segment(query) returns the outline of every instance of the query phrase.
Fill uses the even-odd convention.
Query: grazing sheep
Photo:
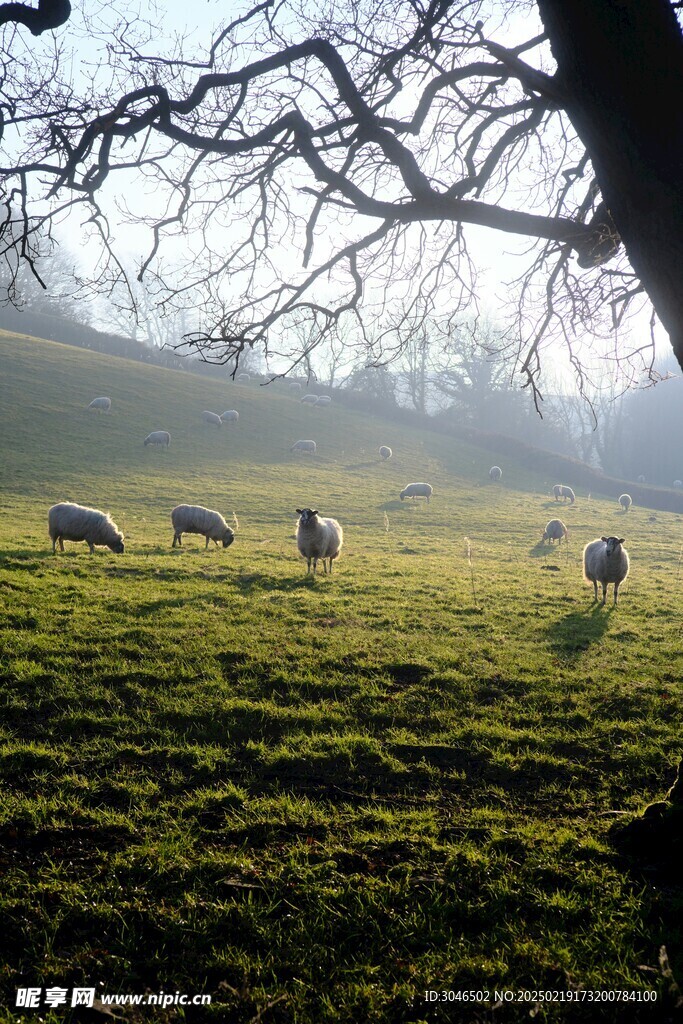
[[[202,418],[204,423],[212,425],[216,425],[218,427],[222,427],[223,421],[219,415],[210,411],[206,410],[202,412]]]
[[[64,502],[53,505],[49,510],[48,515],[49,534],[52,540],[52,551],[56,554],[56,545],[59,541],[60,551],[64,551],[63,540],[76,541],[84,541],[89,545],[90,553],[94,554],[95,546],[107,546],[115,553],[124,553],[124,536],[107,513],[73,503]]]
[[[317,446],[315,440],[301,439],[298,440],[291,446],[290,451],[298,451],[315,454]]]
[[[492,466],[489,472],[489,476],[492,481],[499,481],[502,476],[502,469],[497,466]]]
[[[301,383],[297,381],[290,381],[289,383],[289,387],[294,391],[300,391],[302,387]]]
[[[224,423],[229,422],[237,422],[239,419],[239,412],[235,410],[228,410],[221,414],[220,418]]]
[[[239,384],[248,384],[250,381],[250,376],[247,372],[242,372],[236,377],[235,382]]]
[[[678,489],[683,488],[683,482],[679,479],[673,481],[673,487]]]
[[[640,484],[644,484],[646,481],[646,479],[644,475],[640,474],[637,478],[637,482]]]
[[[182,547],[182,533],[200,534],[206,537],[205,551],[208,547],[211,539],[217,545],[221,541],[225,549],[234,541],[234,532],[226,523],[223,517],[217,512],[198,505],[181,504],[173,509],[171,513],[174,535],[172,547]]]
[[[555,501],[558,501],[560,497],[564,499],[569,499],[570,503],[574,504],[576,499],[575,494],[572,488],[566,485],[560,484],[553,485],[553,492]]]
[[[297,526],[296,536],[298,549],[303,558],[307,558],[307,575],[311,570],[311,563],[313,563],[313,574],[315,576],[318,558],[322,558],[325,573],[329,572],[325,561],[329,559],[329,571],[331,575],[333,560],[339,555],[343,542],[343,531],[341,526],[335,519],[319,517],[318,511],[307,508],[296,510],[300,517]]]
[[[632,504],[632,498],[627,494],[623,494],[619,497],[618,501],[624,511],[628,511]]]
[[[594,600],[598,601],[598,582],[602,585],[603,600],[601,604],[605,605],[607,588],[609,583],[614,583],[614,604],[617,605],[619,586],[627,576],[629,571],[629,559],[627,551],[622,546],[624,540],[613,537],[602,537],[586,545],[583,554],[584,576],[585,581],[594,585]]]
[[[389,446],[382,445],[379,449],[380,456],[383,460],[387,460],[391,458],[393,454],[392,450]]]
[[[568,540],[568,530],[564,523],[558,519],[552,519],[547,524],[542,536],[542,542],[549,540],[551,543],[556,540],[560,543],[564,537]]]
[[[171,434],[167,431],[160,430],[151,432],[144,440],[144,446],[153,445],[160,446],[168,448],[171,441]]]
[[[111,398],[102,396],[93,399],[87,407],[88,410],[100,411],[105,412],[109,412],[111,408]]]
[[[324,395],[318,397],[316,405],[329,405],[332,400],[330,396]]]
[[[433,489],[430,484],[422,482],[414,482],[407,485],[400,493],[400,498],[402,502],[407,496],[414,500],[417,497],[425,497],[429,504]]]
[[[301,404],[317,404],[319,400],[317,395],[310,394],[305,394],[301,399]]]

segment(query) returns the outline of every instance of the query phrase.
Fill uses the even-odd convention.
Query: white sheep
[[[386,460],[390,459],[393,454],[392,449],[387,446],[383,445],[379,447],[379,452],[381,459]]]
[[[330,404],[332,400],[330,396],[326,395],[318,397],[317,401],[317,405],[325,406]]]
[[[205,409],[202,413],[202,418],[204,423],[217,426],[218,427],[222,427],[223,421],[219,415]]]
[[[558,519],[552,519],[547,523],[542,536],[542,542],[549,540],[551,543],[556,540],[560,543],[564,537],[568,540],[568,530],[564,523]]]
[[[618,501],[620,505],[624,510],[624,511],[628,511],[632,504],[632,499],[630,495],[624,493],[619,497]]]
[[[683,482],[679,479],[677,479],[673,481],[673,487],[678,489],[683,488]]]
[[[574,504],[576,499],[573,489],[567,485],[559,484],[555,484],[553,487],[554,500],[557,501],[561,498],[565,499],[569,499],[570,503]]]
[[[63,541],[84,541],[89,545],[90,553],[94,554],[95,546],[107,546],[115,553],[124,553],[124,536],[107,513],[73,503],[63,502],[54,505],[49,509],[48,516],[49,534],[52,540],[52,551],[56,554],[56,545],[59,541],[60,551],[64,551]]]
[[[499,481],[502,476],[502,469],[495,465],[490,468],[489,472],[489,476],[492,481]]]
[[[645,475],[641,474],[637,477],[637,482],[640,484],[644,484],[646,481]]]
[[[224,423],[229,422],[237,422],[239,419],[239,412],[236,410],[227,410],[221,414],[220,418]]]
[[[300,439],[293,444],[289,450],[292,451],[299,451],[314,454],[316,453],[317,446],[315,440],[305,439]]]
[[[236,377],[235,382],[239,384],[248,384],[250,381],[250,376],[247,372],[242,372]]]
[[[296,381],[290,381],[289,383],[289,387],[290,387],[292,391],[301,391],[302,386],[300,382]]]
[[[298,549],[302,557],[307,558],[307,575],[311,570],[311,562],[313,566],[313,574],[315,576],[318,558],[322,558],[325,573],[328,573],[327,562],[329,560],[329,571],[331,575],[333,560],[339,556],[343,542],[343,529],[336,519],[320,517],[317,511],[307,508],[296,510],[300,517],[297,526],[296,536]]]
[[[587,544],[583,553],[584,576],[585,582],[594,584],[594,600],[598,601],[598,582],[602,587],[603,599],[601,603],[605,606],[607,587],[610,583],[614,583],[614,604],[617,605],[619,586],[627,576],[629,571],[629,559],[627,551],[622,547],[624,540],[613,537],[603,537]]]
[[[422,482],[414,482],[409,484],[401,491],[399,496],[402,502],[407,496],[413,500],[417,497],[425,497],[429,504],[433,489],[430,484]]]
[[[152,445],[166,447],[170,447],[171,437],[169,431],[159,430],[150,433],[144,440],[144,446]]]
[[[309,404],[313,405],[318,403],[319,400],[317,395],[312,394],[305,394],[301,399],[301,404]]]
[[[202,506],[182,504],[175,507],[171,513],[174,535],[172,547],[182,547],[182,533],[200,534],[206,537],[205,551],[209,546],[209,541],[213,540],[216,545],[221,541],[225,549],[234,541],[234,531],[229,527],[220,513],[206,508]]]
[[[89,410],[109,412],[111,408],[111,398],[103,396],[101,397],[97,397],[91,401],[87,408]]]

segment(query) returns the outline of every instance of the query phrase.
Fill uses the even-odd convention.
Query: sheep
[[[645,475],[641,474],[637,477],[637,482],[640,484],[644,484],[646,481]]]
[[[422,482],[414,482],[407,485],[399,494],[401,502],[408,496],[413,500],[417,497],[425,497],[429,504],[433,489],[430,484]]]
[[[317,395],[312,394],[305,394],[301,399],[301,404],[317,404],[319,400]]]
[[[632,500],[631,496],[625,493],[619,497],[618,501],[623,510],[627,512],[632,504]]]
[[[88,410],[109,412],[111,408],[111,398],[103,396],[93,399],[87,407]]]
[[[673,481],[673,487],[677,489],[683,488],[683,482],[679,479],[677,479]]]
[[[300,391],[302,387],[301,383],[297,381],[290,381],[289,386],[292,391]]]
[[[182,533],[200,534],[206,537],[205,551],[209,546],[209,541],[213,540],[217,547],[220,540],[226,549],[234,540],[234,531],[227,524],[222,516],[217,512],[198,505],[180,504],[171,511],[171,516],[174,532],[172,547],[182,547]]]
[[[318,397],[316,404],[325,406],[330,404],[332,400],[330,396],[324,395]]]
[[[152,445],[161,446],[167,448],[169,447],[171,440],[171,436],[168,431],[158,430],[150,433],[144,440],[144,446]]]
[[[48,516],[49,535],[52,540],[52,552],[56,554],[56,545],[59,541],[60,551],[64,551],[63,540],[76,541],[85,541],[89,546],[90,554],[95,554],[95,545],[108,547],[115,553],[120,554],[124,552],[124,536],[107,513],[73,503],[63,502],[54,505],[49,509]]]
[[[229,422],[237,422],[239,419],[239,412],[236,410],[227,410],[221,414],[220,418],[224,423]]]
[[[555,501],[558,501],[560,497],[564,499],[569,499],[570,504],[574,504],[576,499],[575,494],[572,488],[566,485],[560,484],[555,484],[553,487],[553,492]]]
[[[489,471],[489,476],[492,481],[499,481],[502,476],[502,469],[497,466],[492,466]]]
[[[316,454],[317,446],[315,440],[303,439],[299,439],[289,448],[290,452],[299,451],[312,454]]]
[[[311,570],[311,562],[313,566],[313,575],[315,576],[318,558],[322,558],[325,574],[328,570],[326,562],[329,561],[329,573],[332,574],[332,562],[340,553],[343,542],[343,529],[336,519],[319,517],[318,511],[307,508],[296,510],[300,517],[297,526],[296,536],[298,549],[302,557],[307,558],[307,576]]]
[[[602,606],[606,603],[607,584],[614,583],[614,606],[618,604],[618,592],[620,584],[626,579],[629,571],[629,559],[627,551],[622,546],[625,540],[614,537],[603,537],[587,544],[583,553],[584,578],[587,583],[593,583],[594,589],[594,600],[598,602],[598,582],[601,582],[603,595]]]
[[[205,409],[202,413],[202,418],[205,424],[214,425],[218,427],[222,427],[223,421],[219,415]]]
[[[381,459],[386,460],[390,459],[393,454],[392,449],[387,446],[383,445],[379,447],[379,452]]]
[[[547,523],[542,536],[542,542],[549,540],[551,543],[556,540],[560,543],[564,537],[568,540],[568,530],[564,523],[558,519],[552,519]]]
[[[247,372],[242,372],[236,377],[235,382],[239,384],[248,384],[250,381],[250,376]]]

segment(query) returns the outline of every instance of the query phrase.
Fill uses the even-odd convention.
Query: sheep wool
[[[548,539],[551,543],[556,540],[561,543],[563,538],[568,538],[568,530],[564,523],[558,519],[552,519],[547,523],[542,536],[543,543]]]
[[[343,542],[343,529],[336,519],[320,517],[317,510],[306,508],[296,510],[299,515],[296,536],[298,549],[302,557],[307,558],[307,575],[311,570],[311,563],[315,576],[318,559],[322,559],[325,573],[329,570],[331,575],[333,560],[339,556]]]
[[[569,500],[572,505],[575,501],[575,494],[572,488],[566,485],[560,484],[553,485],[553,492],[555,500],[558,501],[560,498]]]
[[[231,422],[238,422],[239,418],[239,412],[236,410],[227,410],[221,414],[220,418],[224,423]]]
[[[497,466],[492,466],[489,471],[489,476],[492,481],[499,481],[502,476],[502,469]]]
[[[319,400],[317,395],[310,394],[305,394],[301,399],[301,404],[309,404],[313,405],[317,404]]]
[[[614,605],[618,604],[618,592],[620,584],[625,580],[629,572],[629,557],[627,551],[622,547],[624,540],[613,537],[602,537],[587,544],[583,553],[584,578],[587,583],[593,583],[594,589],[594,599],[598,602],[598,583],[602,585],[603,607],[606,602],[607,587],[611,582],[614,586]]]
[[[632,499],[630,495],[626,494],[622,494],[617,501],[624,510],[624,511],[628,511],[632,504]]]
[[[87,408],[94,411],[108,412],[111,408],[111,398],[103,396],[97,397],[91,401]]]
[[[291,446],[290,451],[300,451],[315,455],[317,448],[315,440],[305,439],[298,440]]]
[[[170,446],[171,436],[168,431],[159,430],[151,432],[144,440],[144,446],[152,445],[165,447],[167,448]]]
[[[391,458],[393,454],[392,450],[389,446],[382,445],[379,449],[380,456],[383,460],[387,460]]]
[[[219,415],[205,409],[202,413],[202,418],[205,423],[219,427],[223,426],[223,421]]]
[[[175,507],[171,512],[171,516],[174,533],[172,547],[182,547],[182,533],[201,534],[206,538],[205,551],[209,546],[209,541],[213,540],[217,547],[220,541],[225,549],[234,541],[234,531],[229,527],[220,513],[202,506],[182,504]]]
[[[430,484],[423,482],[414,482],[409,484],[401,491],[399,497],[402,502],[407,496],[413,500],[418,497],[425,497],[428,504],[434,490]]]
[[[56,553],[56,545],[59,541],[60,551],[64,551],[63,540],[76,541],[86,541],[92,555],[96,546],[107,546],[116,554],[124,553],[124,536],[108,514],[98,510],[73,503],[63,502],[52,506],[48,513],[48,525],[52,546],[53,554]]]

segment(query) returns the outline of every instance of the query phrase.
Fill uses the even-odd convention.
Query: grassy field
[[[683,976],[680,887],[620,858],[607,834],[614,821],[664,793],[680,753],[682,517],[584,497],[559,513],[571,530],[569,548],[540,548],[540,532],[559,507],[547,496],[552,483],[506,462],[502,486],[488,483],[491,453],[341,409],[305,407],[285,388],[246,387],[140,365],[58,345],[0,335],[0,472],[1,746],[0,751],[1,1021],[23,1019],[14,1006],[16,986],[93,985],[101,993],[210,993],[212,1006],[173,1011],[116,1010],[122,1019],[311,1024],[379,1022],[671,1020],[675,1000],[658,958],[665,945],[676,977]],[[124,556],[73,544],[53,558],[47,531],[46,509],[62,499],[107,509],[127,536]],[[626,537],[633,568],[617,609],[596,608],[579,569],[582,546],[601,533]],[[306,504],[341,520],[346,544],[331,578],[307,579],[294,542],[295,508]],[[203,551],[203,538],[187,538],[184,550],[171,550],[170,508],[181,501],[218,508],[239,531],[230,549]],[[538,1002],[537,989],[655,991],[658,1003]],[[402,485],[428,479],[436,490],[431,505],[398,501]],[[201,424],[201,410],[239,409],[239,425],[219,431]],[[425,990],[490,993],[490,1002],[426,1000]],[[143,437],[153,429],[171,430],[169,451],[142,447]],[[88,414],[83,407],[100,393],[113,397],[111,415]],[[319,442],[315,458],[287,452],[299,436]],[[527,998],[494,1009],[494,989]],[[41,1009],[44,1022],[68,1020],[68,1011]],[[385,464],[375,454],[383,442],[397,454]]]

